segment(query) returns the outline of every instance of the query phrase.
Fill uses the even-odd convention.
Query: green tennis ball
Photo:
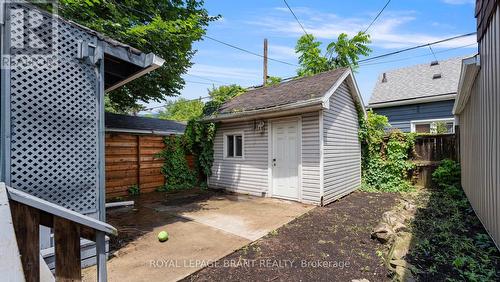
[[[163,231],[159,232],[158,236],[158,240],[161,242],[164,242],[168,240],[169,236],[167,232],[166,231]]]

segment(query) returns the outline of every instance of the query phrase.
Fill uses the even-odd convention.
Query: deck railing
[[[40,255],[39,234],[41,225],[54,229],[55,255],[55,281],[81,281],[81,270],[80,239],[84,238],[96,242],[97,266],[97,272],[98,281],[107,281],[105,242],[105,234],[116,235],[117,231],[113,226],[54,204],[7,186],[0,182],[0,246],[5,251],[5,255],[0,256],[0,273],[6,273],[5,281],[42,281],[53,280],[53,277]]]

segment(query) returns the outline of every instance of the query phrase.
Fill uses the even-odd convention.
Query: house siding
[[[264,132],[260,133],[255,131],[253,121],[244,121],[246,122],[228,123],[223,123],[218,127],[214,141],[214,162],[212,168],[212,175],[209,179],[209,186],[217,188],[221,188],[240,193],[245,193],[255,195],[260,195],[264,192],[268,192],[268,126],[265,126]],[[243,151],[244,159],[236,159],[223,158],[223,134],[226,132],[243,132],[244,136],[244,142]]]
[[[209,179],[209,187],[221,188],[236,192],[260,196],[263,192],[268,193],[269,189],[268,160],[268,142],[269,122],[267,122],[263,132],[259,133],[254,130],[254,121],[242,121],[244,122],[227,123],[223,123],[218,127],[214,142],[214,162],[212,168],[212,175]],[[302,124],[301,155],[302,172],[300,176],[301,182],[302,202],[320,204],[320,155],[319,132],[319,112],[314,112],[301,115]],[[224,159],[223,140],[224,133],[230,132],[243,132],[244,136],[244,142],[243,149],[244,159]]]
[[[460,125],[460,153],[462,176],[462,185],[469,200],[477,215],[500,249],[500,176],[498,172],[500,168],[500,96],[500,83],[498,75],[500,71],[500,9],[498,5],[489,26],[484,33],[480,42],[480,59],[481,68],[472,88],[469,99],[463,110],[459,115]]]
[[[302,194],[302,201],[316,204],[320,204],[320,145],[319,112],[315,112],[302,115],[302,174],[301,178]]]
[[[374,108],[373,112],[383,115],[387,117],[392,128],[397,128],[404,132],[411,132],[411,120],[421,120],[443,118],[453,118],[452,110],[455,100],[448,100],[446,101],[442,101],[426,103],[380,108]]]
[[[327,204],[357,189],[361,184],[361,148],[358,136],[358,117],[356,107],[348,86],[344,81],[330,99],[329,109],[323,111],[323,154],[324,188],[323,204]]]

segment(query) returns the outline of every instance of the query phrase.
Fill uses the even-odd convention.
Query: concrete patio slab
[[[207,264],[215,261],[251,242],[251,241],[193,221],[185,220],[177,220],[155,228],[126,247],[119,250],[118,256],[108,260],[108,281],[176,281],[202,268]],[[84,281],[97,281],[95,267],[84,269]],[[157,234],[163,230],[168,230],[170,238],[166,243],[160,243],[157,239]]]
[[[313,206],[270,198],[263,198],[244,195],[224,194],[219,193],[209,196],[190,201],[185,201],[181,199],[171,200],[167,194],[166,200],[158,199],[152,200],[151,195],[147,201],[136,200],[136,207],[114,211],[109,217],[111,224],[118,228],[119,233],[126,234],[130,229],[139,230],[139,235],[131,236],[125,245],[114,252],[114,257],[108,261],[108,281],[176,281],[206,266],[276,229],[313,208]],[[95,266],[83,270],[84,281],[95,281]],[[168,241],[164,243],[158,242],[156,235],[163,230],[167,230],[170,236]],[[157,194],[162,198],[166,194]]]
[[[300,203],[270,198],[262,198],[245,195],[223,195],[225,196],[213,197],[195,204],[187,205],[179,207],[156,207],[156,210],[161,211],[173,212],[184,218],[216,228],[253,241],[258,239],[265,235],[271,231],[278,228],[300,215],[310,210],[314,206],[306,205]],[[194,205],[203,207],[195,210]]]

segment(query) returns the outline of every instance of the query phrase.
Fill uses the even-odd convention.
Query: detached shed
[[[106,146],[105,152],[106,168],[106,198],[109,199],[115,197],[128,195],[129,188],[136,185],[141,192],[151,192],[165,184],[165,177],[160,171],[165,161],[155,156],[164,149],[165,145],[162,139],[166,136],[183,134],[186,126],[184,123],[168,120],[163,120],[155,118],[132,116],[110,113],[106,113],[105,118],[105,122],[106,134],[105,138]],[[192,156],[187,159],[192,161]]]
[[[236,192],[280,198],[321,205],[327,204],[357,189],[361,183],[361,150],[358,138],[358,116],[356,105],[364,112],[363,103],[354,77],[351,70],[346,67],[314,75],[284,82],[277,85],[253,89],[225,103],[217,113],[205,120],[219,123],[214,144],[214,163],[212,169],[213,174],[209,179],[209,187],[222,188]]]

